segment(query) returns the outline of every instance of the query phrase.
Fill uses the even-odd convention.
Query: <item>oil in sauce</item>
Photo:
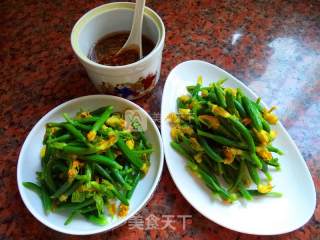
[[[122,32],[116,32],[108,34],[100,39],[91,49],[89,53],[88,58],[97,63],[110,66],[118,66],[130,64],[135,62],[139,60],[139,53],[137,49],[133,48],[129,48],[120,54],[117,55],[118,52],[128,39],[130,32],[128,31],[124,31]],[[142,35],[142,46],[143,58],[147,55],[152,51],[155,46],[154,42],[144,35]]]

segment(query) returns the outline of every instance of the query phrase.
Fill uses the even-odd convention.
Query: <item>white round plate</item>
[[[202,61],[194,60],[181,63],[171,71],[166,81],[162,98],[161,117],[161,129],[164,145],[166,160],[170,173],[177,187],[189,203],[204,216],[216,223],[225,227],[236,231],[250,234],[265,235],[272,235],[286,233],[294,230],[304,225],[312,217],[316,204],[316,197],[314,184],[305,162],[295,144],[280,122],[273,129],[278,132],[278,136],[274,142],[274,145],[284,151],[285,155],[278,157],[281,164],[281,171],[276,171],[272,172],[273,182],[275,186],[274,191],[280,192],[284,195],[280,198],[262,197],[256,198],[251,202],[238,201],[230,205],[223,204],[219,201],[212,198],[210,192],[201,182],[196,180],[193,176],[185,167],[185,159],[170,147],[170,127],[165,117],[171,112],[177,112],[176,101],[177,97],[187,93],[186,86],[195,84],[199,75],[203,76],[203,85],[206,86],[210,83],[227,77],[228,79],[224,85],[230,87],[241,88],[246,95],[253,99],[258,98],[250,89],[230,74],[216,66]]]
[[[124,223],[141,209],[151,197],[156,188],[161,176],[163,165],[163,148],[160,134],[156,125],[150,116],[139,106],[125,99],[119,97],[106,95],[92,95],[73,99],[58,106],[45,115],[33,128],[27,137],[22,147],[19,157],[17,169],[17,181],[20,194],[25,205],[35,218],[47,226],[57,231],[64,233],[78,235],[86,235],[98,233],[110,230]],[[64,223],[68,214],[56,213],[51,213],[46,216],[43,210],[40,198],[33,192],[23,187],[22,182],[29,181],[36,182],[36,172],[41,169],[40,158],[40,150],[42,146],[42,141],[45,131],[45,126],[47,122],[64,121],[62,114],[67,113],[73,116],[81,109],[90,110],[94,110],[105,105],[112,105],[115,111],[123,111],[128,109],[137,110],[146,122],[146,137],[153,146],[154,151],[151,155],[151,165],[147,174],[139,183],[130,201],[130,208],[127,216],[123,218],[114,217],[107,225],[103,226],[94,225],[80,216],[74,219],[69,225],[65,226]]]

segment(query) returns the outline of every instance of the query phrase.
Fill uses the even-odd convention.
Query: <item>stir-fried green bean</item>
[[[107,223],[104,213],[105,206],[109,208],[112,204],[116,204],[116,212],[119,217],[123,217],[128,213],[131,198],[138,183],[147,172],[150,165],[150,156],[154,150],[141,129],[131,132],[127,130],[125,120],[120,113],[113,113],[113,106],[108,106],[89,112],[81,111],[74,117],[64,114],[65,122],[52,122],[47,124],[41,152],[41,161],[42,169],[38,174],[39,184],[28,182],[22,183],[25,187],[35,192],[42,201],[44,212],[47,214],[54,210],[57,211],[70,212],[64,224],[68,225],[77,215],[82,215],[89,221],[99,225]],[[115,215],[114,211],[110,215]]]
[[[260,105],[260,98],[256,101],[252,100],[239,89],[222,87],[225,80],[212,83],[208,86],[202,86],[202,78],[199,77],[196,85],[186,87],[190,94],[180,96],[177,100],[177,113],[170,113],[167,118],[171,126],[172,147],[187,160],[187,167],[203,180],[204,184],[224,201],[231,202],[242,196],[245,200],[252,200],[256,195],[280,196],[276,194],[270,194],[273,187],[271,184],[272,178],[269,168],[273,167],[277,170],[281,168],[278,159],[273,157],[272,152],[281,155],[282,151],[272,145],[275,134],[270,125],[277,123],[277,118],[272,112],[273,108],[267,110]],[[256,190],[250,187],[251,182],[255,183]],[[220,182],[222,177],[224,181]]]

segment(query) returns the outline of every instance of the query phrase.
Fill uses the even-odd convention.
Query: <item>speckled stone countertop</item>
[[[221,1],[206,0],[200,1],[189,0],[159,1],[147,1],[147,5],[157,11],[164,21],[167,31],[160,82],[150,96],[135,101],[152,114],[159,112],[163,87],[169,71],[180,62],[192,59],[202,59],[220,66],[248,85],[270,105],[276,105],[280,108],[277,113],[301,151],[312,174],[318,194],[320,190],[320,22],[320,2],[316,0],[312,1],[251,1],[247,0]],[[0,239],[78,239],[78,237],[68,236],[54,231],[39,223],[26,209],[19,195],[16,182],[16,167],[19,151],[26,136],[36,122],[48,111],[59,104],[76,97],[97,93],[72,51],[69,40],[72,27],[78,18],[90,9],[106,2],[97,0],[87,1],[60,0],[42,1],[3,0],[0,5],[1,20],[0,43],[0,71],[1,75],[0,88]],[[231,231],[207,220],[193,209],[178,191],[165,167],[161,181],[151,201],[139,214],[145,219],[152,214],[160,219],[169,214],[177,218],[172,227],[142,230],[126,224],[110,232],[88,237],[84,239],[222,239],[226,240],[245,239],[320,239],[320,215],[319,194],[317,208],[311,220],[303,227],[291,233],[279,236],[268,237],[250,236]],[[184,229],[177,215],[192,215]]]

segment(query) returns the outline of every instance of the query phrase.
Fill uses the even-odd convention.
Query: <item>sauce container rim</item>
[[[165,27],[163,22],[159,15],[149,7],[145,6],[144,16],[148,16],[152,22],[157,26],[159,34],[158,40],[155,45],[151,52],[141,59],[133,63],[125,65],[117,66],[113,66],[105,65],[97,63],[90,59],[84,54],[82,52],[79,46],[78,41],[80,33],[84,26],[90,22],[93,18],[111,11],[118,10],[126,10],[133,11],[135,4],[130,2],[115,2],[102,5],[92,9],[80,17],[74,26],[72,30],[70,39],[72,48],[78,58],[95,68],[112,70],[119,69],[123,69],[130,68],[142,64],[163,47],[165,38]]]

